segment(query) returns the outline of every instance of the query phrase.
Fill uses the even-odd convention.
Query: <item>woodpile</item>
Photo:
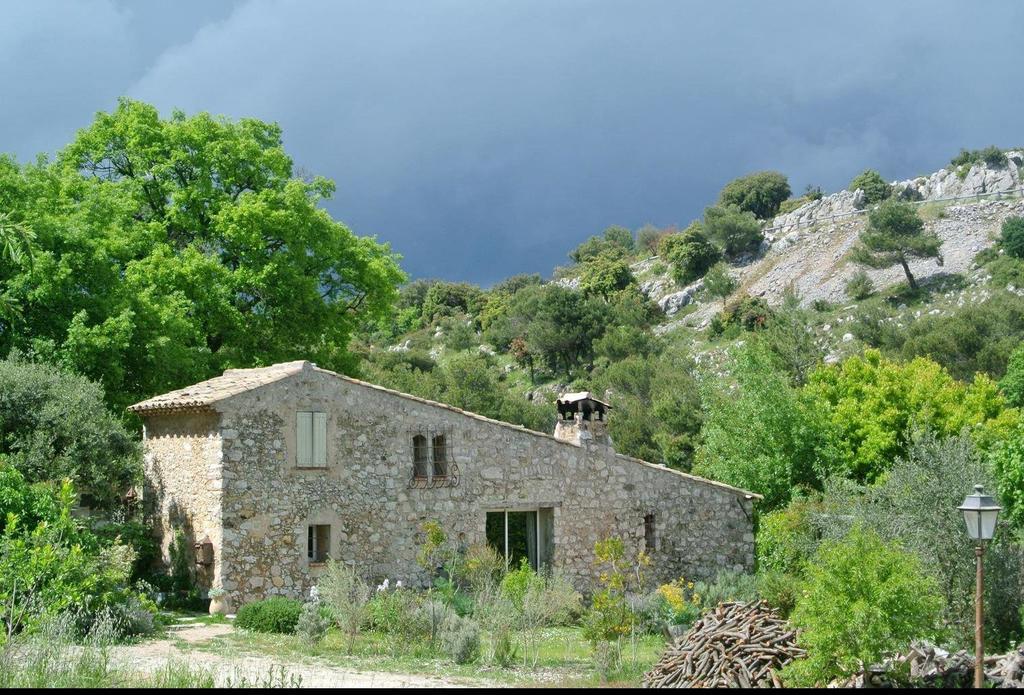
[[[859,674],[845,680],[831,683],[829,688],[891,687],[895,685],[888,674],[895,670],[907,675],[906,666],[898,667],[909,663],[910,684],[918,687],[955,688],[969,688],[973,686],[974,672],[974,656],[963,650],[953,653],[926,643],[914,643],[907,653],[885,661],[882,665],[869,669],[868,675]],[[984,663],[986,685],[1007,688],[1024,688],[1024,644],[1015,650],[1003,655],[986,656]]]
[[[782,687],[776,672],[790,662],[806,654],[796,646],[796,632],[765,603],[760,601],[746,604],[734,603],[721,604],[701,617],[684,635],[671,645],[651,671],[643,676],[643,687],[655,688],[670,687]]]

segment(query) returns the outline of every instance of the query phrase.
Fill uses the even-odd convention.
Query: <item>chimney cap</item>
[[[584,401],[591,401],[600,405],[609,410],[612,406],[594,397],[590,391],[583,391],[581,392],[567,393],[560,396],[556,402],[559,405],[567,405]]]

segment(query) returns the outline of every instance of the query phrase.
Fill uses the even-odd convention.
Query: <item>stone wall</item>
[[[221,543],[221,484],[221,445],[218,414],[214,412],[195,412],[146,418],[144,433],[145,448],[143,501],[146,515],[153,527],[165,562],[171,563],[171,547],[176,531],[182,531],[190,566],[196,574],[201,586],[207,587],[217,582],[220,575],[219,555],[215,553],[216,562],[213,567],[195,567],[192,544],[206,537],[218,548]]]
[[[624,457],[602,445],[583,447],[350,380],[310,367],[298,374],[216,404],[222,415],[219,432],[223,445],[223,536],[217,547],[220,586],[229,591],[234,606],[273,594],[300,596],[308,592],[321,568],[306,561],[306,532],[309,524],[331,524],[331,555],[358,567],[370,579],[391,578],[409,584],[426,580],[415,560],[422,522],[436,519],[451,539],[465,545],[485,542],[486,511],[552,508],[554,520],[554,565],[567,573],[582,590],[590,588],[595,575],[591,556],[595,541],[610,534],[623,537],[634,550],[644,545],[644,515],[654,512],[657,541],[651,578],[709,578],[722,568],[751,569],[753,564],[752,503],[739,491]],[[409,487],[413,471],[412,436],[444,431],[458,469],[458,485],[423,489]],[[327,468],[299,469],[295,462],[295,412],[312,409],[327,412]]]

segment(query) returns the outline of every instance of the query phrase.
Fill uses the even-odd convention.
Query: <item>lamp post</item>
[[[975,552],[976,558],[976,594],[975,599],[976,625],[975,634],[976,644],[975,675],[974,684],[977,689],[983,687],[984,678],[983,661],[983,557],[985,542],[993,538],[998,513],[1001,509],[993,498],[983,493],[983,486],[976,484],[974,493],[966,496],[963,503],[959,508],[963,513],[969,537],[976,542]]]

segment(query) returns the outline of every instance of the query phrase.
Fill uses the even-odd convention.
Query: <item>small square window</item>
[[[309,525],[307,535],[307,557],[309,562],[314,563],[322,563],[326,561],[329,556],[330,546],[330,525]]]

